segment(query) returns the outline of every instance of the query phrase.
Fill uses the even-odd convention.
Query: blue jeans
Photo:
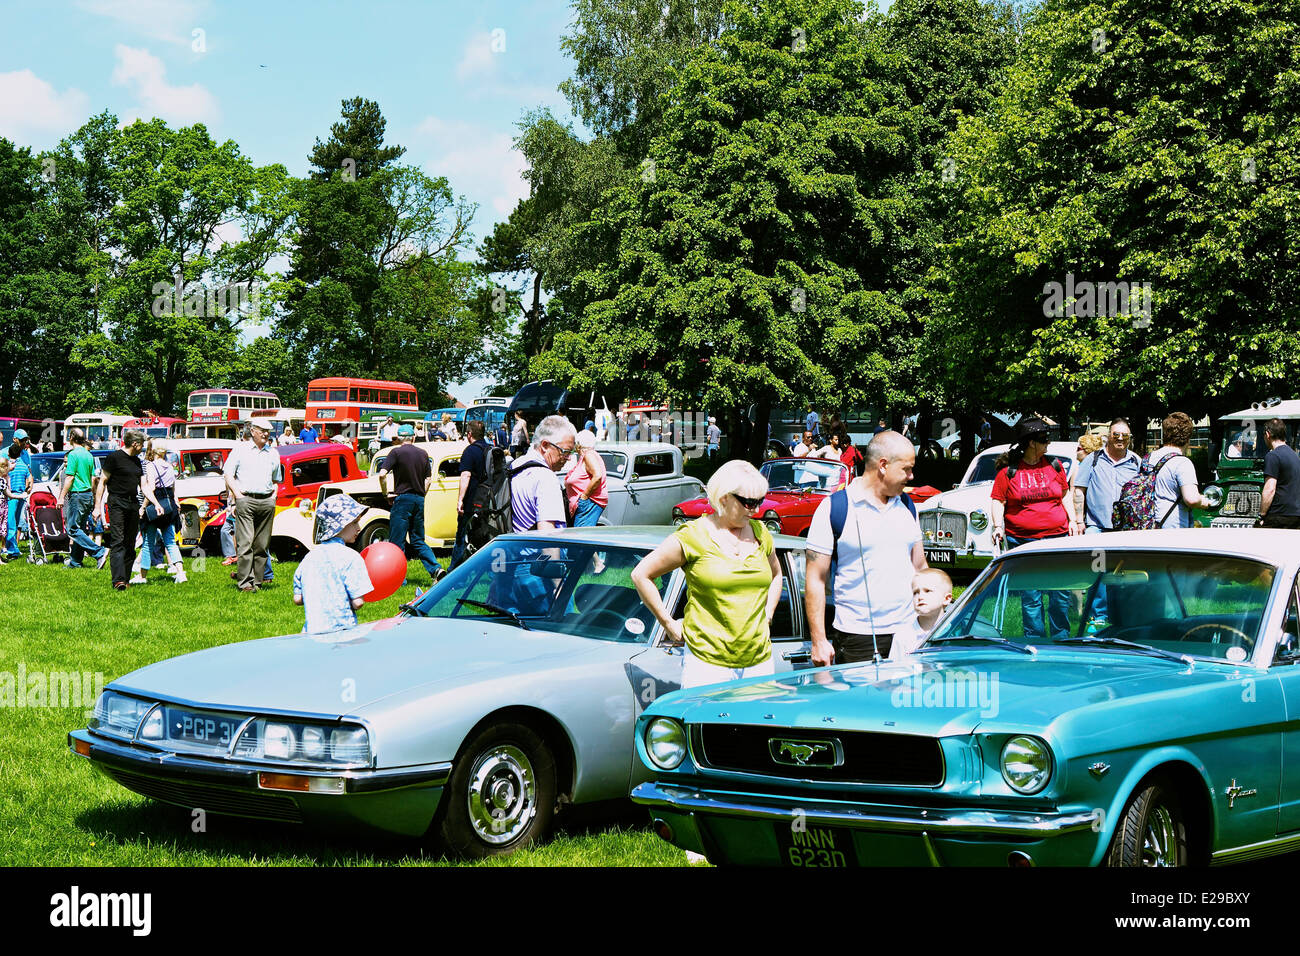
[[[452,557],[447,570],[455,569],[465,559],[467,548],[467,539],[468,515],[458,513],[457,532]]]
[[[1098,581],[1089,614],[1089,620],[1106,620],[1108,616],[1108,611],[1105,585]],[[1085,534],[1103,534],[1105,530],[1094,526],[1085,527]],[[1095,550],[1103,550],[1101,547]]]
[[[390,541],[402,548],[408,557],[413,556],[420,560],[431,577],[436,576],[440,569],[438,562],[425,540],[425,530],[424,513],[425,499],[423,495],[414,493],[405,493],[397,496],[390,512]]]
[[[140,566],[142,572],[148,570],[156,563],[160,567],[164,566],[164,562],[155,560],[155,547],[161,537],[161,545],[165,553],[166,562],[174,565],[181,564],[181,554],[175,538],[175,524],[169,523],[165,525],[144,524],[143,529],[143,541]]]
[[[1046,632],[1043,619],[1042,594],[1037,590],[1026,590],[1021,592],[1023,634],[1027,641],[1044,640]],[[1069,636],[1069,613],[1071,601],[1071,594],[1063,590],[1050,591],[1048,602],[1048,616],[1053,640],[1063,637]],[[1042,539],[1020,538],[1007,535],[1005,539],[1008,550],[1023,544]]]
[[[573,527],[585,527],[596,526],[605,509],[590,499],[583,499],[578,502],[577,509],[573,516]]]
[[[75,564],[80,563],[86,554],[97,560],[108,549],[96,544],[88,532],[88,522],[93,509],[93,495],[91,491],[69,492],[65,500],[64,508],[65,526],[70,542],[70,561]]]

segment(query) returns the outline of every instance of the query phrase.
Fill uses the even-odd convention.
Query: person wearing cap
[[[387,453],[378,474],[381,493],[394,496],[390,514],[390,529],[389,540],[407,553],[419,559],[434,581],[442,575],[442,569],[425,539],[425,497],[432,479],[432,466],[429,456],[425,450],[413,444],[414,428],[410,423],[403,423],[396,431],[397,446]],[[387,483],[390,473],[394,479],[394,490],[389,493]]]
[[[709,417],[706,431],[707,453],[708,457],[712,458],[719,452],[721,432],[716,422],[716,417]]]
[[[1008,452],[1005,466],[998,471],[991,493],[991,536],[995,547],[1004,542],[1007,550],[1036,540],[1081,534],[1081,528],[1075,517],[1068,471],[1060,462],[1046,457],[1049,439],[1047,425],[1038,418],[1023,420],[1016,428],[1017,441]],[[1041,591],[1024,589],[1021,593],[1023,634],[1026,640],[1043,640],[1048,632],[1044,625]],[[1071,594],[1064,590],[1053,590],[1049,596],[1048,615],[1052,640],[1068,635]]]
[[[387,447],[391,446],[395,443],[398,432],[398,426],[395,422],[391,414],[387,416],[383,425],[379,430],[379,434],[383,447]]]
[[[325,499],[315,513],[315,548],[305,556],[293,575],[293,602],[304,608],[305,620],[303,631],[307,633],[325,633],[355,627],[357,623],[355,611],[364,603],[364,596],[374,590],[364,560],[350,545],[360,532],[359,519],[368,509],[344,492]]]
[[[251,443],[237,447],[230,453],[222,470],[230,501],[234,502],[236,549],[238,559],[235,579],[240,591],[255,592],[266,573],[267,556],[275,510],[277,485],[283,478],[283,468],[278,451],[267,443],[269,429],[264,423],[255,422],[250,425]]]

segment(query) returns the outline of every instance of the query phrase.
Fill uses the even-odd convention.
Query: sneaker
[[[175,583],[180,584],[186,583],[188,579],[184,571],[181,570],[175,574],[174,581]]]
[[[128,584],[137,585],[148,584],[146,577],[142,574],[138,574],[131,578]]]
[[[96,559],[96,566],[97,570],[102,570],[109,558],[109,552],[106,548]]]
[[[127,590],[128,586],[126,583],[118,582],[113,584],[114,590],[119,591],[123,591]]]

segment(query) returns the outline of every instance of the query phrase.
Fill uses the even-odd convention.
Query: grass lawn
[[[222,865],[447,865],[418,844],[336,838],[301,827],[207,815],[205,832],[194,832],[190,811],[137,797],[67,750],[66,732],[87,725],[87,707],[79,701],[72,706],[31,706],[0,706],[0,863],[11,865],[109,866]],[[239,594],[219,560],[209,558],[201,571],[186,562],[190,580],[181,586],[155,571],[150,584],[114,593],[108,571],[12,563],[0,568],[0,580],[11,619],[0,635],[0,674],[101,673],[105,683],[148,663],[220,644],[300,631],[303,612],[292,604],[293,563],[275,564],[276,581],[257,594]],[[572,811],[551,843],[486,865],[543,866],[684,865],[685,855],[647,830],[643,812],[629,803]],[[362,607],[358,615],[363,622],[391,615],[428,579],[417,562],[412,562],[409,583],[392,598]]]

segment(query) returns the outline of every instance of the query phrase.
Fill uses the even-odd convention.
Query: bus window
[[[195,408],[206,407],[208,403],[208,396],[203,394],[191,395],[189,399],[189,407]]]
[[[328,400],[334,402],[342,402],[347,400],[347,389],[330,389],[328,395]]]
[[[358,394],[358,389],[352,388],[350,391],[349,401],[354,402],[359,401]]]
[[[308,401],[326,401],[326,391],[323,389],[313,389],[308,391]]]
[[[209,407],[226,407],[228,404],[228,396],[225,394],[215,393],[209,395],[208,400]]]

